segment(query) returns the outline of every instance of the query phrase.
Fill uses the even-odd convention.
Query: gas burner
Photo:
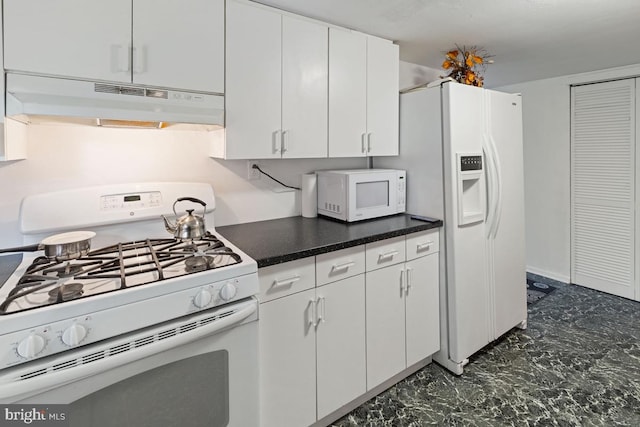
[[[79,273],[83,271],[82,265],[74,264],[67,262],[66,264],[53,268],[43,270],[43,273],[53,273],[57,277],[62,278],[74,276]]]
[[[193,272],[202,271],[208,269],[212,265],[214,260],[213,257],[207,256],[193,256],[185,260],[185,270],[188,272]]]
[[[83,285],[80,283],[66,283],[68,284],[63,284],[53,289],[48,292],[50,302],[60,302],[67,301],[73,299],[79,298],[83,293]]]

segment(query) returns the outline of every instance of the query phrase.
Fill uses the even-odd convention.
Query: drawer
[[[261,303],[315,287],[315,257],[308,257],[285,263],[262,268],[258,270],[258,275],[260,288],[259,299]]]
[[[316,281],[318,286],[345,278],[364,273],[365,269],[365,254],[364,245],[353,247],[316,256]]]
[[[366,270],[371,271],[391,265],[404,262],[406,258],[405,253],[406,249],[405,242],[405,236],[400,236],[398,237],[392,238],[379,241],[366,245]]]
[[[413,233],[406,236],[406,248],[407,260],[411,260],[420,257],[439,252],[439,230],[435,229],[423,232]]]

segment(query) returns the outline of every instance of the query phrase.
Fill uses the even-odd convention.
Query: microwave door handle
[[[176,348],[223,330],[242,321],[257,311],[257,302],[252,302],[233,314],[192,330],[140,347],[135,348],[89,363],[19,381],[11,381],[0,384],[0,402],[15,402],[51,389],[119,367],[156,354]],[[17,378],[23,373],[36,371],[40,368],[45,370],[50,363],[46,357],[42,363],[28,364],[27,368],[20,369],[10,377]],[[112,346],[106,343],[102,348],[105,353]],[[6,377],[0,376],[0,381],[7,381]]]

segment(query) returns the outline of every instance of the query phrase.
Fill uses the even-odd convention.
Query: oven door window
[[[125,426],[148,427],[170,426],[191,427],[220,427],[227,426],[229,422],[229,353],[225,350],[218,350],[173,362],[138,374],[94,392],[70,404],[70,422],[72,427],[120,427]]]

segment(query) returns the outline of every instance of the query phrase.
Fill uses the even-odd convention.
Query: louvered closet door
[[[629,298],[634,298],[635,256],[634,240],[635,232],[635,79],[625,80],[572,87],[571,173],[572,219],[571,223],[572,255],[571,278],[573,283]]]

